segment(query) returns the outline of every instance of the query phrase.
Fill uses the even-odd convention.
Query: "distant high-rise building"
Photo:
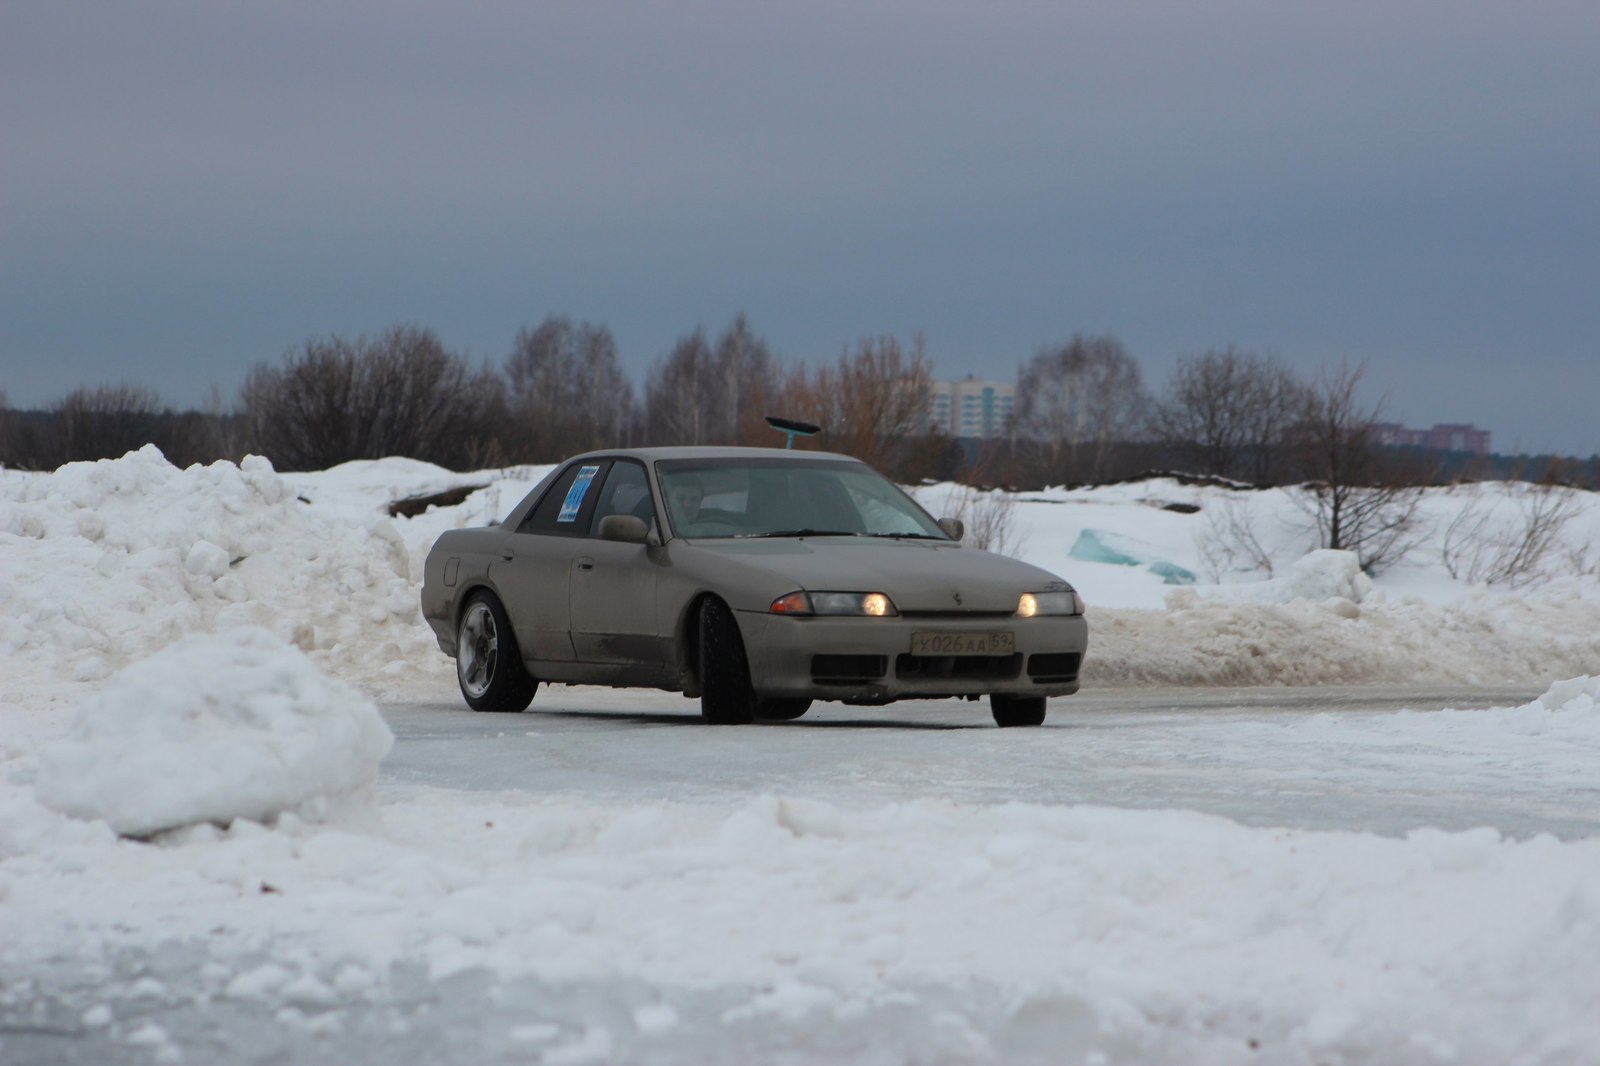
[[[1440,451],[1469,452],[1485,456],[1490,450],[1490,432],[1468,424],[1437,424],[1427,430],[1408,428],[1398,423],[1373,423],[1370,428],[1376,443],[1387,446],[1418,447]]]
[[[942,432],[953,438],[989,439],[1009,436],[1015,401],[1015,385],[1008,382],[980,381],[970,375],[959,381],[930,381],[926,419],[928,430]]]

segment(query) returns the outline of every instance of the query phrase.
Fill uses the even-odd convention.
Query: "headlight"
[[[769,609],[771,613],[795,616],[813,615],[828,616],[866,616],[879,617],[896,616],[898,612],[888,597],[880,592],[861,593],[855,592],[812,592],[797,591],[774,600]]]
[[[1027,618],[1038,616],[1065,616],[1083,614],[1083,602],[1074,590],[1030,593],[1022,593],[1016,613],[1018,617]]]

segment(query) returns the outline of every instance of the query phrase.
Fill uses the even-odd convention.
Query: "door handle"
[[[514,558],[514,551],[510,548],[503,548],[500,553],[503,560],[509,561]]]
[[[579,557],[577,565],[579,570],[586,571],[592,570],[594,567],[593,559],[589,557]]]

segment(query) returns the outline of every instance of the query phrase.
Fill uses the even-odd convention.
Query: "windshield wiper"
[[[857,534],[861,536],[879,538],[944,540],[949,538],[920,532],[872,532]]]
[[[741,538],[773,538],[831,536],[857,536],[866,535],[854,531],[817,529],[811,528],[794,529],[755,533],[744,533],[735,535]]]

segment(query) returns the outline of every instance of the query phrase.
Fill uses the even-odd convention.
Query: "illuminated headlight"
[[[861,593],[855,592],[812,592],[797,591],[774,600],[770,607],[771,613],[795,616],[811,615],[828,616],[864,616],[881,617],[896,616],[898,612],[888,597],[880,592]]]
[[[1048,592],[1024,593],[1020,598],[1016,614],[1020,617],[1027,618],[1038,616],[1065,616],[1083,614],[1083,602],[1074,590]]]

